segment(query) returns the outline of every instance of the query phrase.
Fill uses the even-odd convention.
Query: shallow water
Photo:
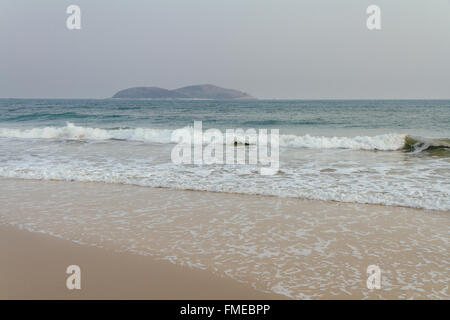
[[[450,210],[450,151],[448,147],[450,120],[450,101],[431,100],[427,101],[213,101],[79,100],[34,100],[0,99],[0,177],[53,180],[67,180],[131,184],[143,186],[253,194],[404,206],[440,210]],[[193,126],[194,121],[203,121],[203,128],[234,129],[263,128],[280,130],[280,167],[277,174],[270,176],[259,175],[259,165],[240,164],[210,165],[181,165],[172,163],[170,156],[174,145],[171,136],[174,129]]]
[[[111,184],[6,179],[0,181],[0,224],[7,224],[84,244],[147,255],[171,261],[176,264],[202,269],[246,283],[261,291],[271,291],[298,299],[338,298],[449,299],[448,284],[450,280],[449,241],[448,226],[450,216],[445,212],[375,205],[352,204],[298,199],[204,192],[178,191]],[[381,290],[367,290],[367,267],[374,264],[381,269]]]

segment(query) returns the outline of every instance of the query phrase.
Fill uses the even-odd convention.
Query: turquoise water
[[[264,100],[242,101],[161,101],[139,100],[44,100],[0,99],[0,176],[29,179],[49,179],[131,184],[183,189],[260,194],[352,202],[386,204],[445,210],[450,210],[450,100],[378,101],[282,101]],[[172,147],[171,134],[174,129],[193,125],[194,121],[202,121],[204,129],[266,128],[280,130],[280,170],[275,176],[261,177],[255,165],[176,165],[170,161]]]
[[[202,120],[204,127],[224,128],[251,127],[278,128],[285,133],[333,135],[380,133],[395,131],[435,137],[448,137],[450,125],[450,100],[438,100],[420,101],[416,100],[366,101],[345,100],[333,101],[286,101],[264,100],[238,101],[163,101],[141,100],[34,100],[0,99],[0,126],[38,127],[43,126],[65,126],[67,122],[86,127],[115,128],[119,127],[138,128],[179,128],[193,123],[194,120]]]

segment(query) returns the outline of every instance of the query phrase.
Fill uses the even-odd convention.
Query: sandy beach
[[[402,299],[448,299],[449,268],[448,249],[448,212],[384,206],[207,192],[185,191],[109,184],[3,179],[0,184],[1,263],[0,268],[0,298],[82,298],[214,299],[270,299],[283,298],[306,299],[374,299],[379,298]],[[82,268],[83,288],[79,292],[65,289],[65,267],[75,263]],[[372,264],[378,265],[382,273],[381,290],[368,290],[366,268]]]
[[[160,300],[196,300],[189,305],[174,309],[173,317],[265,317],[283,319],[282,311],[300,315],[307,300],[450,300],[450,15],[450,1],[380,1],[376,4],[358,1],[131,1],[116,3],[103,0],[72,3],[59,2],[2,0],[0,4],[0,285],[0,300],[157,299],[152,305],[171,305]],[[208,302],[200,308],[201,300],[241,300],[237,305]],[[270,300],[283,300],[281,308],[268,308]],[[266,300],[253,306],[242,300]],[[334,313],[336,303],[325,309]]]
[[[0,299],[279,299],[284,297],[279,295],[259,292],[247,285],[213,275],[209,272],[174,265],[166,261],[158,261],[147,256],[115,252],[111,250],[76,244],[70,241],[58,239],[41,233],[34,233],[8,226],[0,226]],[[69,275],[65,273],[67,266],[75,262],[80,266],[82,273],[81,290],[67,290],[65,281]]]

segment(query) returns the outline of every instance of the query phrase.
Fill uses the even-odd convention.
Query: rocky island
[[[122,90],[116,93],[112,98],[115,99],[176,99],[197,100],[195,99],[204,100],[222,100],[245,99],[255,99],[254,97],[244,92],[236,90],[223,88],[208,84],[196,85],[188,86],[172,90],[156,87],[134,87]]]

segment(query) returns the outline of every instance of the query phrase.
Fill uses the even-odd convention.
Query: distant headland
[[[134,87],[122,90],[116,93],[112,98],[115,99],[163,99],[198,100],[223,100],[246,99],[255,99],[254,97],[244,92],[236,90],[223,88],[208,84],[204,84],[202,85],[192,85],[172,90],[156,87]]]

